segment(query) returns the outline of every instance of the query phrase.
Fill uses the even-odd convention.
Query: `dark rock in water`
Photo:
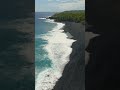
[[[77,41],[73,43],[74,44],[72,46],[73,50],[70,56],[70,60],[68,64],[66,66],[63,72],[62,76],[58,82],[57,81],[56,85],[53,90],[85,90],[85,68],[84,53],[84,45],[85,47],[84,43],[85,45],[84,40],[85,42],[84,37],[85,33],[84,32],[84,26],[83,26],[79,23],[73,23],[67,22],[65,27],[64,28],[65,32],[69,32],[72,36],[73,34],[74,39],[78,40]]]

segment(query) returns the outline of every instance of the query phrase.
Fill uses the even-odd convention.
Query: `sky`
[[[59,12],[73,10],[84,10],[85,8],[85,0],[35,0],[35,11],[38,12]]]

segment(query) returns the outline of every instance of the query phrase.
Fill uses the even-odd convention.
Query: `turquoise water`
[[[46,34],[47,33],[49,32],[47,31],[53,30],[51,29],[57,25],[54,23],[45,22],[45,19],[39,19],[41,18],[45,18],[45,17],[53,15],[55,13],[44,13],[36,12],[35,15],[35,60],[36,74],[45,69],[46,68],[52,67],[51,66],[51,61],[48,56],[48,54],[43,48],[45,44],[46,46],[47,42],[47,41],[41,38],[41,36]]]
[[[58,22],[54,22],[54,20],[48,19],[45,18],[45,17],[53,15],[55,13],[36,13],[35,20],[35,67],[36,83],[35,90],[52,90],[56,83],[62,75],[62,73],[66,64],[68,63],[69,59],[69,55],[71,54],[72,50],[71,46],[72,44],[75,40],[73,40],[66,37],[68,37],[62,28],[63,28],[65,24],[63,23]]]

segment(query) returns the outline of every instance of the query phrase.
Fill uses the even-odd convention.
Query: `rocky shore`
[[[64,32],[68,32],[73,36],[73,40],[74,39],[77,41],[73,43],[71,47],[72,47],[73,50],[70,56],[70,60],[68,64],[66,65],[62,76],[56,84],[56,85],[53,90],[85,90],[85,59],[84,61],[85,56],[84,52],[85,46],[85,26],[80,23],[69,22],[65,22]]]

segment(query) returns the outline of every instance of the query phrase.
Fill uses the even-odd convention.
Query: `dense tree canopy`
[[[85,21],[85,11],[83,10],[77,10],[75,11],[67,11],[59,13],[54,14],[52,17],[49,18],[54,19],[57,21],[67,21],[80,23],[79,22]]]

